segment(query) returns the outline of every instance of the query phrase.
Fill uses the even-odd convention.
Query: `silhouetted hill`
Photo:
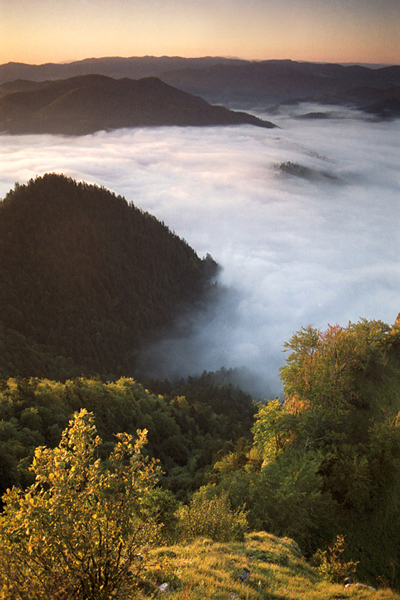
[[[400,117],[400,99],[393,98],[391,99],[387,99],[373,104],[363,109],[366,111],[384,119],[398,117]]]
[[[400,85],[400,67],[382,68],[374,69],[355,65],[347,66],[332,64],[302,63],[289,60],[285,61],[263,61],[237,65],[221,64],[209,66],[200,70],[192,68],[162,74],[163,80],[190,93],[198,94],[212,102],[219,102],[229,106],[254,107],[254,106],[265,107],[281,102],[294,101],[320,101],[324,96],[337,94],[337,101],[341,104],[340,94],[356,88],[372,88],[378,90],[385,90]]]
[[[35,83],[23,81],[3,84],[12,91],[0,98],[0,130],[12,133],[50,133],[79,135],[91,133],[101,129],[114,129],[124,127],[174,125],[183,126],[196,126],[249,124],[265,127],[274,127],[272,124],[245,113],[233,112],[221,106],[212,106],[204,100],[170,86],[157,78],[151,77],[138,80],[126,79],[114,79],[100,75],[86,75],[63,80],[40,82]]]
[[[326,95],[321,97],[320,101],[327,104],[339,104],[356,107],[366,112],[375,114],[378,116],[397,116],[399,113],[400,91],[400,86],[384,89],[369,87],[357,87],[340,92]],[[397,115],[396,112],[396,105],[397,107]],[[385,111],[385,106],[388,109]]]
[[[216,265],[210,257],[201,260],[187,244],[152,216],[127,203],[125,199],[99,187],[76,182],[61,175],[50,174],[34,180],[9,192],[0,205],[0,377],[17,376],[43,376],[61,379],[67,376],[83,374],[132,374],[135,356],[143,343],[172,322],[177,313],[205,299],[210,279],[216,271]]]
[[[157,76],[167,83],[192,94],[198,95],[212,103],[220,103],[230,107],[248,108],[257,106],[267,108],[272,105],[290,100],[318,100],[323,96],[337,94],[337,100],[341,102],[340,95],[356,88],[366,88],[381,90],[392,88],[400,85],[400,66],[373,68],[369,66],[311,63],[286,60],[251,61],[213,57],[190,59],[178,57],[146,57],[88,59],[64,65],[47,64],[43,65],[31,65],[12,63],[0,66],[0,83],[18,79],[33,80],[56,79],[91,73],[101,74],[117,78],[122,77],[137,78],[151,76]]]

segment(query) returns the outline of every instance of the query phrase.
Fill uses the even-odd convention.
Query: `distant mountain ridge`
[[[81,135],[88,134],[103,129],[115,129],[123,127],[160,126],[166,125],[199,126],[248,124],[272,129],[273,124],[242,112],[235,112],[221,106],[212,106],[201,98],[177,89],[155,77],[149,77],[137,80],[125,78],[117,80],[103,75],[83,75],[67,79],[41,82],[20,81],[8,82],[2,86],[3,95],[0,99],[0,129],[13,134],[34,133],[47,133]]]
[[[0,65],[0,83],[21,79],[35,81],[56,79],[91,73],[101,74],[117,78],[125,77],[134,78],[157,76],[165,82],[184,91],[197,95],[212,103],[220,103],[231,108],[267,108],[278,103],[288,101],[320,101],[329,96],[335,96],[336,102],[353,105],[363,109],[370,106],[368,97],[349,100],[350,91],[356,89],[373,89],[383,94],[387,90],[400,86],[400,66],[396,65],[375,68],[353,64],[347,65],[323,63],[300,62],[289,60],[277,60],[253,61],[215,57],[206,57],[193,59],[178,57],[153,57],[147,56],[126,58],[112,57],[79,61],[61,65],[54,64],[34,65],[11,63]]]
[[[192,68],[163,74],[163,79],[172,85],[191,93],[198,94],[212,102],[218,102],[230,107],[238,106],[248,109],[252,107],[265,108],[281,103],[289,102],[333,102],[353,106],[364,109],[370,106],[368,94],[364,97],[360,92],[358,97],[350,100],[349,96],[353,90],[374,90],[381,100],[386,100],[387,91],[400,86],[400,66],[386,67],[375,69],[353,65],[302,63],[289,61],[265,61],[257,63],[223,65],[219,64],[198,70]]]
[[[62,64],[52,63],[47,63],[39,65],[11,62],[0,65],[0,83],[21,79],[36,81],[63,79],[80,75],[100,74],[115,78],[122,78],[126,77],[136,79],[152,76],[159,76],[162,72],[178,70],[186,67],[200,68],[208,67],[217,64],[242,64],[248,61],[237,59],[228,59],[219,57],[186,58],[165,56],[159,57],[145,56],[143,57],[117,57],[89,58]]]

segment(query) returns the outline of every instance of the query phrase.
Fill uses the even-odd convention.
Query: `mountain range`
[[[233,111],[221,106],[213,106],[201,98],[180,90],[165,83],[156,77],[148,77],[137,80],[127,78],[115,79],[103,75],[93,74],[79,76],[63,80],[36,82],[21,80],[6,83],[1,86],[0,109],[0,130],[13,134],[42,133],[84,135],[103,129],[107,130],[126,127],[161,126],[165,125],[194,126],[249,124],[272,129],[273,124],[246,113]]]
[[[267,109],[282,102],[314,101],[354,106],[381,116],[399,116],[400,65],[379,67],[302,62],[286,60],[251,61],[213,57],[191,59],[178,57],[155,57],[147,56],[126,58],[114,57],[84,60],[63,64],[30,65],[21,63],[11,63],[0,65],[0,84],[21,79],[29,81],[53,80],[91,74],[100,74],[115,78],[127,78],[159,77],[162,81],[191,94],[199,95],[210,103],[222,104],[230,108],[242,108],[247,110],[251,108]],[[4,95],[11,88],[1,86],[0,94]]]

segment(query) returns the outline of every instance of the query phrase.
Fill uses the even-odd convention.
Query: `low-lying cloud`
[[[248,126],[208,128],[165,128],[127,129],[76,138],[56,136],[2,136],[1,157],[0,195],[4,196],[17,180],[21,183],[46,172],[62,172],[75,178],[105,186],[163,221],[202,256],[209,252],[221,266],[220,283],[229,290],[218,305],[192,325],[192,335],[166,340],[153,350],[165,376],[193,374],[222,367],[247,367],[257,375],[257,393],[268,397],[280,392],[278,369],[284,362],[283,345],[301,326],[311,324],[325,329],[328,323],[345,325],[362,317],[393,323],[400,309],[400,176],[398,146],[400,121],[380,122],[362,119],[355,113],[342,113],[328,119],[297,119],[296,114],[280,113],[272,119],[282,128],[269,130]],[[305,106],[300,109],[305,114],[322,108]],[[292,172],[280,165],[298,165]]]

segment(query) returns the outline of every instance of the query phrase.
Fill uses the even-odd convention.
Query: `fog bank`
[[[271,118],[281,129],[265,130],[250,126],[207,128],[167,128],[127,129],[76,138],[53,136],[1,136],[1,157],[0,194],[2,198],[17,180],[21,183],[46,172],[62,172],[75,178],[107,187],[163,221],[202,256],[209,252],[221,266],[220,283],[230,291],[223,294],[223,301],[192,325],[192,336],[163,342],[155,351],[164,376],[193,374],[222,367],[247,367],[258,375],[258,392],[264,396],[280,393],[278,370],[284,361],[283,342],[289,340],[293,332],[308,324],[323,328],[329,323],[345,325],[362,317],[393,323],[400,310],[400,172],[399,139],[400,121],[384,122],[363,119],[358,113],[342,111],[327,119],[296,119],[297,112],[305,114],[320,107],[304,106]]]

